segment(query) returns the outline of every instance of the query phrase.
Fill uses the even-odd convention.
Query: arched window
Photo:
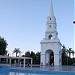
[[[52,37],[51,33],[48,37],[48,39],[51,39]]]

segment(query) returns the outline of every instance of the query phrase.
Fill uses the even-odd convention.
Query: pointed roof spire
[[[51,1],[50,4],[50,16],[53,17],[54,17],[53,6],[52,4],[52,0],[49,1]]]

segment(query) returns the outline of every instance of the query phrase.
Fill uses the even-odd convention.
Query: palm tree
[[[18,55],[19,54],[22,52],[19,50],[21,48],[16,48],[13,50],[13,54],[16,53],[16,58]]]
[[[73,56],[74,59],[74,57],[75,51],[74,53],[73,49],[72,52],[71,52]]]
[[[66,51],[67,53],[67,50],[65,46],[63,44],[62,49],[62,65],[68,65],[68,59],[67,56],[68,58]]]
[[[69,58],[70,58],[72,52],[72,48],[69,48],[68,50]]]
[[[67,56],[66,51],[67,53],[67,50],[65,46],[63,44],[62,49],[62,56],[65,56],[63,57]]]
[[[6,49],[8,44],[7,44],[6,40],[2,37],[0,35],[0,55],[6,55],[7,54],[7,50]]]
[[[25,52],[25,57],[30,57],[30,51],[26,51],[28,52]]]

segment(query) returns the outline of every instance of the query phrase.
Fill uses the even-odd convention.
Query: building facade
[[[50,13],[48,17],[47,18],[46,26],[45,37],[44,36],[43,40],[41,40],[40,44],[41,42],[41,63],[40,61],[41,65],[61,65],[62,64],[61,53],[61,43],[58,37],[58,36],[57,28],[56,19],[54,15],[53,9],[52,0],[51,0],[50,7]]]

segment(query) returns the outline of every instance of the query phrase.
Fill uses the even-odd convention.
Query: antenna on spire
[[[50,0],[50,16],[53,17],[54,17],[53,7],[52,2],[52,0]]]

